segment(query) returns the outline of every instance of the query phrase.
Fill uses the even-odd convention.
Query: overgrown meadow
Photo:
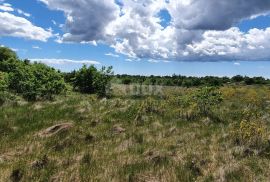
[[[107,99],[101,99],[94,95],[88,95],[71,92],[56,97],[53,101],[27,102],[20,99],[0,107],[0,181],[246,181],[270,181],[270,176],[269,170],[270,166],[269,120],[270,88],[266,86],[226,86],[218,88],[197,88],[163,87],[161,95],[134,95],[127,91],[127,86],[115,85],[113,89],[112,97]]]

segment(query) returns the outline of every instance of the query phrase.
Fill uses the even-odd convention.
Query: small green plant
[[[218,88],[212,87],[203,87],[196,92],[193,97],[193,101],[196,105],[200,113],[205,116],[208,116],[214,108],[219,106],[219,105],[223,100],[221,92],[216,89]]]

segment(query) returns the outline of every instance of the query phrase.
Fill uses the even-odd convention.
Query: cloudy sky
[[[116,73],[154,75],[170,75],[174,73],[184,75],[205,76],[203,75],[230,76],[238,74],[253,76],[264,76],[270,78],[270,0],[264,0],[128,0],[0,0],[0,45],[10,47],[18,53],[21,58],[28,58],[36,61],[40,61],[65,71],[77,69],[83,64],[93,64],[99,67],[103,65],[107,66],[112,65]]]

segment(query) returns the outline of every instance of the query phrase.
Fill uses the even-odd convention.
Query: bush
[[[238,129],[239,134],[239,138],[241,143],[250,147],[254,147],[256,148],[261,147],[265,140],[265,129],[261,123],[257,121],[252,121],[242,120],[240,124],[239,131]]]
[[[12,95],[12,93],[11,95],[8,91],[8,74],[0,71],[0,106],[1,106],[6,102],[10,100],[13,100],[14,99]]]
[[[47,99],[51,99],[53,95],[61,93],[65,91],[66,87],[62,74],[58,72],[54,69],[47,66],[43,64],[39,63],[30,64],[30,62],[26,60],[25,61],[21,61],[13,57],[0,62],[0,71],[5,72],[8,76],[8,82],[6,78],[5,84],[6,90],[8,86],[9,91],[13,91],[16,93],[22,94],[23,97],[28,100]]]
[[[14,69],[10,74],[9,79],[9,88],[17,92],[22,94],[24,98],[28,100],[47,99],[52,99],[53,95],[62,93],[66,90],[66,86],[62,75],[54,69],[47,66],[43,64],[38,63],[32,64],[26,64],[22,63]]]
[[[253,149],[258,150],[262,152],[268,147],[269,147],[267,140],[268,133],[266,129],[266,124],[262,121],[261,116],[256,114],[253,109],[254,108],[247,108],[243,113],[243,117],[240,123],[235,126],[234,128],[233,135],[235,139],[235,141],[238,145],[242,145],[246,147],[248,149]]]
[[[8,87],[8,74],[0,71],[0,92],[3,91],[7,91]]]
[[[256,154],[253,152],[258,151],[255,153],[263,155],[267,154],[269,157],[269,147],[268,138],[267,140],[268,133],[266,129],[266,125],[262,122],[259,120],[247,120],[243,119],[232,131],[232,136],[235,144],[238,145],[242,146],[245,148],[245,152],[247,155],[254,154]]]
[[[212,87],[203,87],[196,92],[193,97],[193,100],[197,107],[200,113],[206,116],[211,112],[213,108],[218,107],[218,106],[223,100],[221,92],[216,89],[218,88]]]
[[[113,73],[112,71],[112,67],[107,68],[107,69],[103,66],[101,70],[97,70],[94,66],[87,67],[85,64],[80,70],[76,72],[75,76],[74,85],[74,89],[77,90],[82,93],[94,94],[95,92],[98,96],[103,97],[109,94],[105,92],[110,88],[110,83],[111,77]]]

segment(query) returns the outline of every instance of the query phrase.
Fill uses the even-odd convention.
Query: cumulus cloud
[[[209,30],[225,30],[231,27],[241,20],[249,18],[255,15],[264,13],[269,12],[270,8],[270,1],[266,0],[204,0],[182,0],[184,1],[171,0],[168,6],[170,12],[174,18],[176,26],[180,28],[192,29]]]
[[[242,60],[267,60],[270,58],[270,54],[269,50],[270,46],[270,28],[263,30],[256,29],[251,29],[248,33],[244,33],[239,30],[239,28],[230,28],[229,30],[223,31],[206,31],[203,35],[203,40],[187,45],[187,51],[191,54],[195,55],[198,57],[206,58],[206,60],[222,60],[220,61],[227,60],[235,59]]]
[[[78,0],[74,1],[66,0],[40,0],[44,3],[47,4],[49,8],[56,10],[60,10],[64,12],[66,16],[66,23],[65,27],[70,31],[62,36],[63,41],[72,42],[86,42],[103,39],[104,37],[105,26],[113,20],[117,18],[119,12],[119,8],[114,2],[114,0]]]
[[[234,26],[243,20],[252,18],[270,13],[270,1],[246,0],[142,0],[79,0],[75,1],[65,0],[39,0],[47,5],[50,9],[64,11],[66,18],[66,22],[64,26],[66,31],[63,35],[58,35],[58,42],[104,43],[109,45],[114,48],[116,53],[123,54],[129,57],[129,61],[144,58],[151,60],[173,60],[200,61],[209,60],[213,61],[226,60],[234,60],[239,59],[248,60],[252,59],[257,60],[270,58],[268,51],[270,40],[269,28],[264,30],[253,29],[246,33],[242,32]],[[171,20],[166,27],[162,26],[163,17],[159,16],[161,11],[165,11],[171,16]]]
[[[60,65],[69,64],[78,64],[95,65],[99,65],[100,63],[101,62],[90,60],[78,60],[62,59],[47,59],[41,58],[43,59],[29,59],[33,62],[38,62],[46,64]]]
[[[19,17],[9,13],[10,12],[0,12],[0,20],[1,18],[0,25],[0,37],[2,36],[6,36],[19,37],[27,39],[43,41],[47,41],[49,38],[53,36],[52,32],[44,29],[40,27],[34,25],[29,21],[23,17]]]

